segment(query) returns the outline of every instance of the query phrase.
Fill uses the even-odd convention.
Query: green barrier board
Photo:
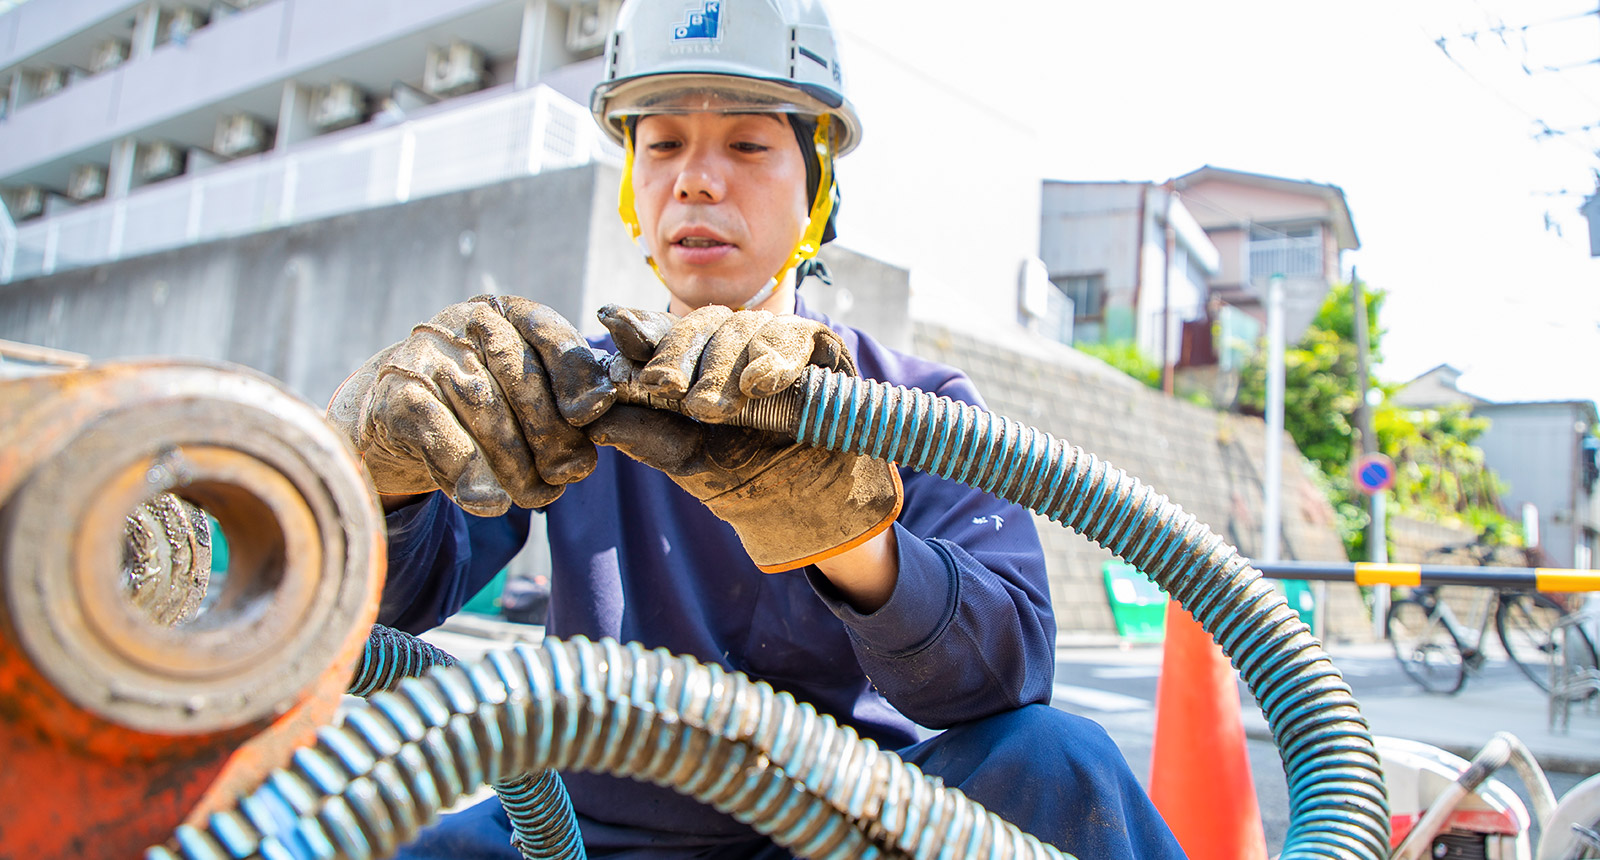
[[[1168,598],[1162,590],[1131,564],[1116,560],[1109,560],[1102,566],[1108,600],[1119,637],[1127,641],[1140,643],[1159,642],[1164,639],[1165,615]]]

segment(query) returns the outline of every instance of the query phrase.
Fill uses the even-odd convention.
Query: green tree
[[[1344,479],[1353,459],[1358,432],[1353,423],[1363,395],[1357,391],[1357,367],[1352,292],[1350,284],[1335,285],[1300,341],[1285,351],[1285,427],[1304,456],[1316,464],[1330,480]],[[1240,412],[1256,415],[1265,414],[1266,350],[1261,348],[1242,370],[1237,402]],[[1376,363],[1381,356],[1382,329],[1378,325],[1385,294],[1375,289],[1366,292],[1370,363]]]
[[[1350,558],[1366,558],[1365,530],[1369,521],[1366,500],[1354,486],[1349,470],[1358,453],[1357,411],[1364,395],[1358,390],[1353,297],[1350,283],[1334,286],[1303,338],[1285,353],[1285,427],[1304,456],[1317,466],[1319,483],[1336,512],[1339,529]],[[1500,481],[1485,464],[1482,451],[1473,444],[1488,426],[1488,420],[1472,417],[1465,406],[1430,409],[1404,409],[1387,398],[1373,411],[1378,450],[1391,457],[1398,467],[1390,511],[1413,517],[1468,526],[1495,542],[1516,542],[1514,527],[1499,509]],[[1265,410],[1265,349],[1242,369],[1237,405],[1243,413],[1261,415]],[[1381,359],[1381,313],[1385,292],[1366,291],[1370,364]],[[1388,395],[1396,387],[1379,385]]]
[[[1074,344],[1074,348],[1083,353],[1098,359],[1149,387],[1160,390],[1161,386],[1161,368],[1158,363],[1142,354],[1133,340],[1122,340],[1108,343],[1088,343]]]

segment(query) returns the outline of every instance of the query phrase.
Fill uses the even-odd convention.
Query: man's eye
[[[646,148],[653,152],[669,152],[679,147],[678,141],[657,141],[647,144]]]
[[[758,153],[767,151],[771,148],[763,144],[752,142],[740,142],[733,144],[733,148],[738,151],[748,153]]]

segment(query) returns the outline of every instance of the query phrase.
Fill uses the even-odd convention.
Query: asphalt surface
[[[1329,657],[1345,676],[1374,734],[1422,741],[1470,760],[1496,732],[1507,731],[1521,739],[1543,767],[1557,797],[1584,779],[1600,772],[1600,711],[1593,705],[1571,708],[1565,729],[1551,727],[1548,697],[1503,659],[1493,659],[1453,697],[1425,693],[1402,673],[1387,645],[1330,646]],[[1058,648],[1055,706],[1092,718],[1104,726],[1122,750],[1135,774],[1148,785],[1151,744],[1155,727],[1154,704],[1162,657],[1160,646],[1120,647],[1099,642]],[[1281,762],[1262,713],[1241,685],[1241,717],[1269,850],[1281,849],[1288,826],[1288,798]],[[1496,776],[1528,802],[1527,790],[1509,767]]]

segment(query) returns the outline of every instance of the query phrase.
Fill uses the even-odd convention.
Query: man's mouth
[[[707,237],[686,237],[675,243],[681,246],[691,248],[709,248],[727,245],[728,243]]]

